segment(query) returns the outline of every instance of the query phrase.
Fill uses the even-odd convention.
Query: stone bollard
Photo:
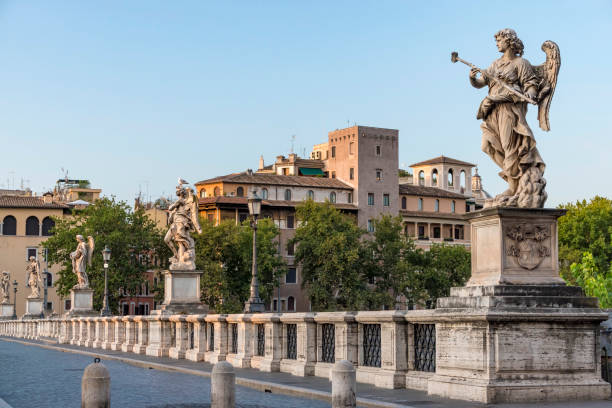
[[[341,408],[356,407],[356,372],[353,364],[346,360],[337,361],[332,370],[332,408]]]
[[[86,367],[82,379],[82,399],[81,408],[110,408],[110,376],[107,368],[101,363],[99,358],[95,358],[93,363]]]
[[[214,365],[211,378],[211,408],[235,408],[235,374],[233,366],[229,363],[225,361],[221,361]]]

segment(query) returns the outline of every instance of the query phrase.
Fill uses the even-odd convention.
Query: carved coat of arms
[[[550,256],[550,249],[544,245],[543,241],[550,236],[548,230],[548,226],[529,224],[519,224],[508,227],[506,231],[506,236],[512,241],[507,247],[506,254],[516,258],[518,264],[523,268],[530,270],[535,269],[542,261],[545,257]]]

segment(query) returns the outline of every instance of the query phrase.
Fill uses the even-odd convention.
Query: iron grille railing
[[[321,329],[322,334],[321,355],[321,361],[328,363],[335,363],[335,324],[322,324]]]
[[[436,337],[435,324],[414,324],[414,352],[415,354],[414,369],[418,371],[435,372],[436,368],[436,363],[435,359],[436,355]]]
[[[289,359],[297,359],[297,324],[286,324],[286,329],[287,351],[286,358]]]
[[[194,323],[188,323],[188,329],[189,349],[194,349],[195,343],[194,339],[195,325]]]
[[[258,324],[257,327],[257,356],[264,356],[265,354],[265,328],[264,324]]]
[[[231,344],[231,353],[236,354],[238,353],[238,325],[236,324],[230,324],[231,328],[231,337],[232,341]]]
[[[381,367],[381,328],[380,324],[363,324],[363,366]]]
[[[176,347],[176,325],[175,323],[171,323],[171,340],[170,338],[171,347]]]
[[[214,323],[208,323],[209,328],[208,347],[208,351],[214,351],[214,340],[215,332]]]

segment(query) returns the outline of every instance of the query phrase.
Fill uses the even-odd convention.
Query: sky
[[[329,1],[94,1],[0,1],[0,188],[27,186],[39,193],[50,190],[66,170],[69,178],[88,179],[105,194],[130,202],[140,193],[147,199],[171,195],[179,176],[191,182],[257,167],[260,154],[269,165],[277,155],[290,153],[292,148],[301,156],[307,156],[313,145],[327,140],[327,132],[354,124],[399,129],[399,163],[403,167],[441,154],[477,164],[486,190],[495,195],[506,189],[495,164],[480,150],[481,134],[476,111],[487,90],[470,87],[466,65],[450,63],[451,51],[484,68],[499,56],[493,36],[500,28],[514,28],[525,45],[525,57],[536,66],[545,60],[540,44],[551,39],[560,46],[562,65],[550,113],[551,132],[544,132],[538,128],[535,107],[531,106],[528,118],[546,166],[548,207],[597,195],[612,196],[612,54],[608,50],[612,32],[612,1],[603,1]]]

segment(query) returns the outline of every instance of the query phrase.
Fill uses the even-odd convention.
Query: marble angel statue
[[[40,264],[35,256],[30,256],[28,265],[26,268],[26,274],[27,286],[31,289],[31,293],[27,298],[40,298],[40,289],[42,285],[42,278]]]
[[[73,271],[77,276],[78,283],[72,288],[77,289],[85,289],[89,288],[89,283],[86,271],[87,266],[91,266],[92,259],[95,246],[93,237],[88,236],[87,243],[82,235],[76,235],[76,239],[78,243],[75,251],[70,254],[70,257],[72,261],[72,267]]]
[[[9,300],[10,290],[10,275],[8,271],[2,271],[2,274],[0,278],[0,289],[1,295],[0,300],[0,304],[7,304],[11,301]]]
[[[526,120],[528,103],[537,104],[540,129],[550,131],[549,114],[550,105],[554,93],[561,61],[559,47],[553,41],[546,41],[540,46],[546,55],[546,61],[538,66],[532,66],[530,62],[522,57],[524,46],[514,30],[506,28],[499,31],[494,35],[498,50],[503,55],[486,69],[481,69],[459,58],[457,53],[453,53],[451,58],[453,62],[460,61],[470,66],[469,81],[476,88],[489,87],[488,96],[481,102],[476,118],[482,120],[482,149],[501,169],[500,175],[508,184],[508,189],[485,204],[485,206],[504,206],[528,208],[542,208],[547,198],[545,190],[546,182],[544,178],[545,165],[536,146],[535,138]]]
[[[172,251],[173,255],[170,259],[171,263],[170,270],[195,270],[195,242],[191,235],[192,232],[201,233],[201,227],[199,223],[198,200],[194,192],[191,188],[184,186],[187,182],[179,177],[179,183],[176,188],[176,194],[178,198],[169,208],[169,222],[170,226],[164,239],[166,243]]]

